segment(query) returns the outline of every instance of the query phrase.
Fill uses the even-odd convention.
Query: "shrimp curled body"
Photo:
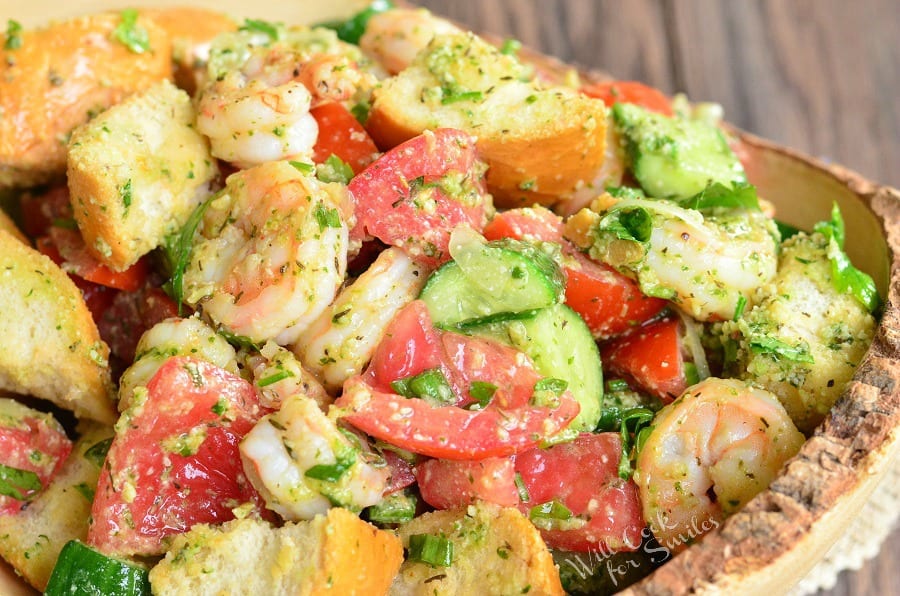
[[[231,175],[225,189],[208,206],[184,276],[185,300],[192,305],[199,305],[207,316],[233,333],[261,343],[271,339],[281,345],[291,343],[332,301],[345,276],[348,245],[348,222],[352,220],[352,205],[344,187],[338,184],[325,184],[302,174],[287,162],[271,162]]]
[[[740,381],[710,378],[688,389],[680,398],[657,413],[652,430],[638,457],[634,477],[639,489],[645,518],[660,544],[676,552],[684,549],[702,534],[717,527],[724,518],[744,506],[750,499],[769,485],[785,462],[797,452],[805,440],[775,396],[764,390],[753,388]]]

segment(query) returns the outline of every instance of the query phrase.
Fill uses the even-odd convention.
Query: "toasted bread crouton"
[[[478,503],[467,508],[427,513],[400,527],[399,533],[406,548],[411,535],[424,534],[443,536],[451,541],[453,546],[453,557],[451,566],[437,568],[425,563],[406,560],[391,587],[391,595],[512,594],[563,594],[558,571],[547,547],[534,525],[517,510],[486,503]]]
[[[26,244],[30,244],[30,243],[23,233],[19,230],[14,221],[0,208],[0,229],[7,232],[17,239]]]
[[[100,338],[97,328],[80,291],[66,274],[52,260],[0,230],[0,328],[0,335],[4,340],[4,347],[0,352],[0,389],[47,399],[66,409],[73,410],[76,415],[112,424],[117,417],[113,401],[113,390],[108,363],[109,348]]]
[[[538,82],[527,79],[528,72],[514,57],[506,55],[470,33],[439,35],[418,55],[412,65],[374,90],[367,128],[381,148],[391,147],[428,129],[447,127],[462,129],[478,137],[478,147],[490,167],[485,178],[498,206],[548,205],[568,196],[594,179],[604,163],[606,135],[606,108],[602,101],[588,97],[566,87],[542,88]]]
[[[59,473],[44,491],[39,494],[25,509],[14,515],[0,516],[0,555],[16,568],[17,572],[38,590],[44,590],[62,547],[70,540],[86,538],[93,494],[103,462],[102,442],[115,434],[112,427],[88,421],[80,425],[81,435]]]
[[[73,131],[68,148],[68,183],[75,217],[89,250],[100,260],[113,269],[122,270],[133,264],[143,255],[160,245],[166,235],[181,228],[194,209],[209,193],[210,181],[219,173],[205,139],[193,128],[194,112],[189,96],[168,81],[161,81],[145,91],[133,95]]]
[[[727,322],[722,329],[726,337],[740,337],[737,353],[737,362],[742,378],[777,395],[797,427],[808,434],[821,423],[854,375],[875,334],[876,322],[865,306],[849,293],[840,291],[836,287],[831,256],[838,247],[824,235],[799,233],[782,244],[777,273],[771,282],[756,290],[753,308],[735,322]],[[784,357],[785,350],[792,356]]]
[[[171,44],[165,31],[149,19],[140,17],[133,23],[122,14],[106,13],[72,19],[40,29],[18,33],[16,42],[10,45],[0,34],[0,177],[0,187],[32,186],[61,176],[65,172],[66,140],[72,129],[129,95],[171,75]],[[133,51],[122,40],[145,36],[147,51]]]
[[[242,593],[246,594],[285,595],[333,594],[342,596],[385,594],[402,561],[402,548],[399,539],[391,533],[377,529],[347,510],[333,507],[326,515],[320,515],[308,522],[288,523],[278,529],[259,519],[234,520],[217,527],[202,524],[177,537],[167,555],[149,574],[154,595],[189,594],[194,596]]]
[[[151,19],[166,31],[172,42],[173,75],[175,83],[190,94],[195,92],[199,83],[197,75],[204,70],[211,40],[221,33],[237,30],[237,25],[231,17],[219,12],[199,7],[180,6],[176,7],[154,8],[141,9],[141,14]]]

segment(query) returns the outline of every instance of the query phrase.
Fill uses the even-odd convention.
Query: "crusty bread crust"
[[[6,115],[0,119],[0,188],[32,186],[60,176],[65,172],[65,142],[71,129],[130,94],[164,78],[171,78],[171,45],[165,31],[149,19],[139,18],[136,25],[147,31],[151,52],[135,53],[114,38],[113,32],[122,20],[119,14],[105,13],[77,18],[32,31],[22,31],[20,48],[0,51],[0,112]]]
[[[486,181],[497,205],[505,207],[526,206],[536,203],[550,205],[592,182],[605,161],[607,111],[603,102],[562,86],[544,88],[534,81],[526,82],[501,74],[516,66],[491,46],[472,34],[438,35],[412,65],[374,90],[371,109],[366,127],[382,150],[391,147],[430,128],[445,127],[460,128],[476,136],[479,150],[489,166]],[[442,94],[441,74],[433,64],[436,55],[448,52],[447,47],[458,54],[450,65],[471,64],[478,66],[471,73],[462,66],[450,76],[467,92],[481,95],[475,99],[458,101]]]
[[[68,183],[74,215],[88,248],[94,256],[113,269],[122,270],[135,263],[140,257],[160,245],[166,235],[181,228],[197,205],[209,194],[210,183],[218,174],[216,162],[210,155],[207,140],[194,129],[194,111],[189,96],[168,81],[161,81],[144,91],[136,93],[73,131],[68,147]]]
[[[117,418],[113,400],[113,390],[108,363],[109,348],[100,338],[97,328],[80,291],[66,274],[51,260],[4,231],[0,232],[0,328],[5,348],[0,351],[0,388],[49,400],[81,417],[85,417],[112,424]]]
[[[288,523],[276,529],[267,522],[256,519],[235,520],[218,527],[201,524],[176,537],[167,555],[149,574],[153,592],[157,596],[191,594],[195,596],[234,593],[237,586],[245,594],[288,595],[333,594],[343,596],[357,594],[361,596],[385,594],[402,561],[403,553],[400,541],[394,534],[376,528],[345,509],[334,508],[308,522]]]
[[[18,228],[13,220],[0,208],[0,229],[7,232],[17,239],[26,244],[30,244],[29,240],[26,237]]]
[[[29,503],[27,508],[14,515],[0,516],[0,556],[14,566],[19,574],[38,590],[44,590],[62,547],[70,540],[86,538],[91,506],[91,497],[100,473],[100,463],[85,457],[85,452],[102,440],[113,437],[114,432],[112,427],[88,421],[79,426],[82,433],[60,471],[45,490]]]
[[[409,543],[409,537],[414,534],[443,535],[453,543],[454,550],[453,565],[445,568],[436,568],[424,563],[407,561],[402,566],[391,587],[392,596],[446,594],[516,594],[525,593],[546,595],[563,594],[558,571],[547,547],[535,526],[516,509],[480,502],[465,508],[427,513],[400,527],[398,531],[406,547]]]

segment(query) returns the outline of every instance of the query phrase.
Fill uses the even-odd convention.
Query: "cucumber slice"
[[[50,578],[45,592],[46,596],[94,596],[98,595],[111,596],[143,596],[152,594],[147,570],[128,562],[106,556],[77,540],[71,540],[63,547]]]
[[[560,268],[552,258],[539,247],[527,242],[506,239],[489,242],[471,242],[454,250],[454,260],[443,265],[429,278],[419,296],[426,304],[434,324],[441,326],[451,325],[468,319],[479,318],[498,313],[513,313],[542,308],[562,302],[566,280]]]
[[[675,117],[670,118],[650,111],[633,104],[618,103],[613,106],[613,117],[617,130],[625,137],[634,175],[647,195],[655,198],[686,199],[702,191],[710,184],[719,183],[728,186],[735,182],[746,182],[746,177],[739,161],[728,145],[721,131],[716,127],[701,121]]]
[[[457,325],[456,329],[462,333],[495,339],[522,351],[532,359],[538,372],[547,377],[555,377],[566,381],[573,396],[580,404],[581,410],[569,428],[579,431],[593,431],[600,420],[603,396],[603,375],[599,351],[590,330],[578,314],[564,304],[558,304],[526,313],[520,313],[501,320],[498,315],[477,320],[468,320]]]

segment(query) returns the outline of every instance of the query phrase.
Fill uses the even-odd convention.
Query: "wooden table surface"
[[[480,31],[516,38],[527,46],[584,67],[605,70],[617,78],[643,81],[669,93],[684,92],[693,100],[718,102],[724,106],[726,118],[741,128],[818,157],[840,163],[880,183],[900,187],[900,70],[900,45],[896,37],[900,27],[900,4],[895,0],[767,0],[763,1],[675,0],[417,0],[420,4]],[[895,529],[876,558],[857,572],[842,572],[834,589],[820,593],[829,596],[900,594],[900,529]]]

